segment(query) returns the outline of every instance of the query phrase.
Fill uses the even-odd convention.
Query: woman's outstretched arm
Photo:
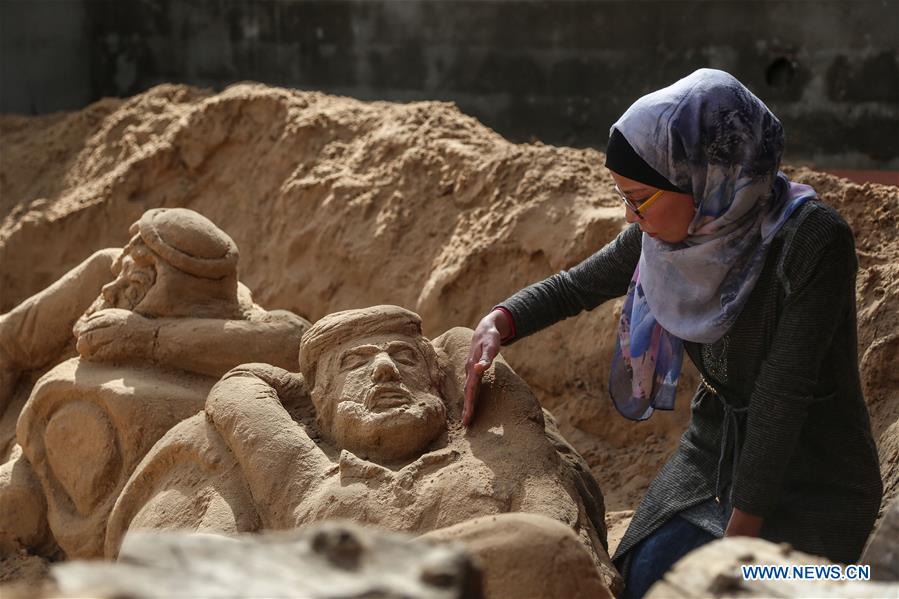
[[[467,427],[472,421],[481,377],[498,354],[501,345],[513,342],[585,310],[591,310],[606,301],[625,295],[640,257],[642,236],[638,225],[632,224],[600,250],[570,270],[560,272],[521,290],[497,306],[479,322],[474,333],[466,366],[465,399],[462,420]]]
[[[600,250],[569,270],[564,270],[519,291],[498,305],[508,311],[514,327],[514,336],[504,340],[504,344],[511,343],[567,318],[574,316],[585,310],[591,310],[609,300],[625,295],[640,257],[642,235],[638,225],[632,224]]]

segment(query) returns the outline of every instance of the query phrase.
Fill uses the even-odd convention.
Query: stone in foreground
[[[702,598],[729,599],[757,597],[769,599],[795,597],[835,598],[839,597],[870,598],[899,598],[899,584],[868,581],[814,580],[743,580],[740,565],[779,565],[794,566],[817,565],[821,566],[832,565],[827,559],[793,550],[788,544],[776,544],[762,539],[745,537],[731,537],[714,541],[692,552],[676,563],[663,579],[651,587],[645,599],[683,599]],[[871,574],[873,580],[875,567],[871,565]]]
[[[480,572],[463,550],[454,545],[410,541],[408,536],[364,529],[351,523],[325,522],[296,531],[235,537],[177,532],[132,534],[124,543],[118,563],[74,562],[54,566],[51,573],[57,588],[47,591],[44,596],[147,599],[168,596],[195,597],[307,597],[311,599],[366,597],[390,597],[448,599],[478,599],[482,597]]]

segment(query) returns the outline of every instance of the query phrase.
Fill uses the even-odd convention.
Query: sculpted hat
[[[220,279],[236,273],[239,254],[235,242],[212,222],[198,213],[191,210],[180,208],[160,208],[148,210],[131,228],[132,235],[138,233],[143,241],[151,250],[176,269],[197,277],[212,279]]]
[[[300,371],[310,387],[314,385],[315,369],[321,355],[325,350],[333,348],[346,341],[363,336],[383,334],[399,334],[413,338],[421,336],[421,319],[417,314],[401,307],[390,305],[381,305],[360,309],[348,310],[330,314],[317,321],[303,336],[300,343],[299,360]]]

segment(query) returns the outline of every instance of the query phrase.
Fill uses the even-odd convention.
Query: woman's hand
[[[758,537],[760,533],[763,522],[763,517],[750,514],[735,508],[733,510],[724,535],[728,537],[737,536],[741,536]]]
[[[478,392],[482,375],[488,369],[499,352],[501,340],[509,336],[512,330],[512,324],[507,314],[502,310],[496,309],[482,319],[477,326],[473,335],[469,354],[466,364],[466,372],[465,395],[462,418],[463,424],[468,427],[473,419]]]

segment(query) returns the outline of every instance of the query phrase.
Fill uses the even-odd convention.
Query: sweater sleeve
[[[857,264],[852,233],[844,221],[829,220],[822,209],[821,216],[830,221],[822,224],[822,218],[809,218],[809,226],[798,229],[784,256],[781,274],[785,289],[785,298],[770,349],[758,375],[750,400],[745,440],[733,481],[733,506],[750,514],[765,516],[777,504],[786,468],[796,449],[809,407],[816,401],[814,391],[836,331],[846,318],[855,318],[846,312],[852,309]]]
[[[576,315],[584,310],[591,310],[606,301],[626,294],[629,284],[637,265],[641,251],[642,235],[637,224],[632,224],[600,250],[569,270],[560,272],[521,290],[497,306],[506,310],[512,316],[514,335],[502,341],[505,346],[566,318]]]

